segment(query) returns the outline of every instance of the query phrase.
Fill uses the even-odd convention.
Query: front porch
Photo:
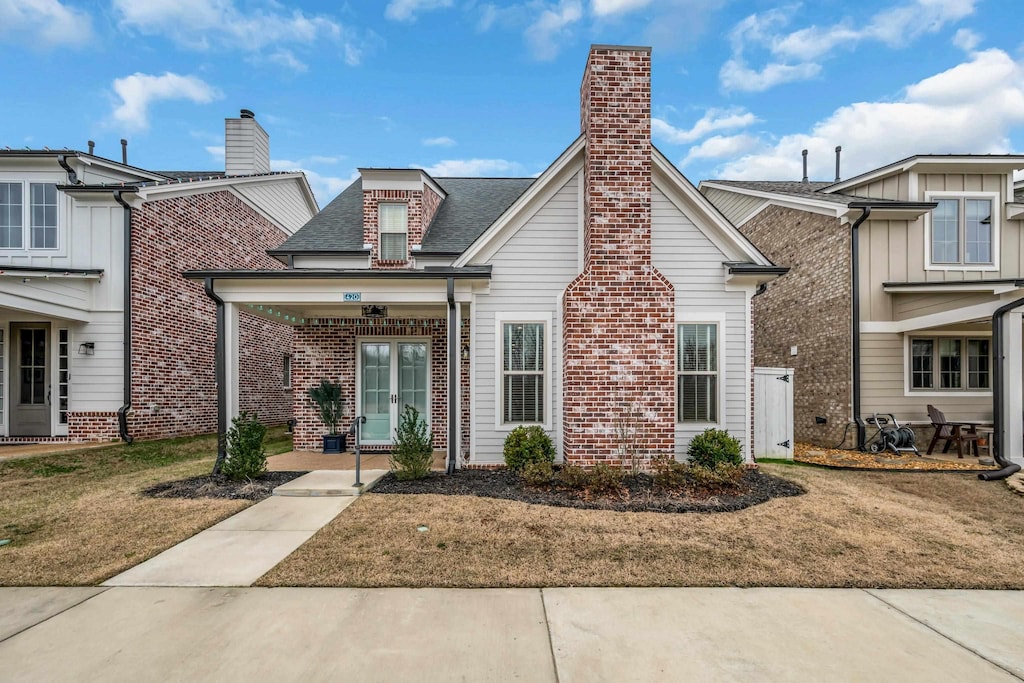
[[[268,471],[288,471],[292,472],[303,471],[328,470],[355,470],[355,454],[351,450],[338,454],[326,454],[315,452],[293,450],[266,458]],[[385,453],[362,453],[360,460],[360,470],[390,470],[389,455]],[[446,468],[446,450],[435,450],[432,470],[443,472]]]

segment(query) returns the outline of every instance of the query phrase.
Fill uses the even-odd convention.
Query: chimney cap
[[[240,117],[243,118],[254,119],[255,117],[254,113],[251,109],[240,109]]]

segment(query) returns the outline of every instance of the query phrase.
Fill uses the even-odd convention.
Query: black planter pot
[[[336,454],[344,452],[346,449],[346,434],[338,434],[336,435],[323,435],[323,454]]]

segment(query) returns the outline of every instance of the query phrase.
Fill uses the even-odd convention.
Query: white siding
[[[496,428],[495,313],[538,312],[550,311],[552,324],[548,332],[550,338],[548,362],[551,368],[547,410],[551,417],[552,431],[548,433],[556,443],[560,440],[560,336],[561,314],[560,295],[577,274],[578,226],[578,185],[581,177],[577,174],[567,181],[556,193],[489,261],[493,268],[489,295],[476,295],[472,321],[474,355],[472,396],[474,437],[472,463],[503,463],[502,448],[508,429]]]
[[[288,179],[283,181],[240,184],[234,188],[248,202],[281,225],[288,233],[293,233],[301,227],[313,216],[300,188],[299,180]]]
[[[751,215],[758,207],[762,207],[767,204],[767,200],[734,192],[725,191],[714,188],[705,187],[702,192],[722,213],[729,221],[735,224]]]
[[[94,313],[93,321],[87,324],[69,325],[54,323],[57,327],[64,326],[70,329],[70,344],[69,351],[71,367],[70,410],[75,412],[88,411],[115,411],[123,404],[123,386],[122,382],[123,356],[122,326],[123,316],[120,311]],[[83,355],[78,353],[79,346],[86,341],[95,343],[95,355]]]
[[[742,443],[745,455],[749,456],[750,425],[747,418],[751,398],[750,371],[746,306],[748,293],[744,291],[726,291],[722,262],[729,260],[702,232],[689,217],[684,214],[655,186],[652,195],[652,233],[653,263],[675,286],[677,320],[684,321],[704,318],[711,323],[724,316],[724,329],[720,330],[722,354],[720,365],[725,374],[723,410],[718,427],[725,429]],[[709,425],[680,424],[676,428],[677,457],[684,455],[690,439]]]

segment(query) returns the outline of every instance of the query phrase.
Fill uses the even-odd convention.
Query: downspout
[[[858,229],[871,215],[871,206],[864,206],[862,210],[862,215],[852,224],[851,229],[852,331],[852,393],[853,415],[857,428],[857,450],[863,450],[866,440],[866,426],[861,416],[861,368],[860,357],[861,353],[860,326],[859,264],[859,234]]]
[[[993,454],[996,461],[1001,467],[999,471],[979,473],[979,479],[987,481],[1003,479],[1021,470],[1021,466],[1003,455],[1002,430],[1004,424],[1003,379],[1003,318],[1010,310],[1024,305],[1024,297],[1001,306],[993,313],[992,322],[993,376],[992,384],[993,394]]]
[[[132,207],[122,198],[122,191],[116,189],[113,193],[114,198],[124,209],[123,278],[124,276],[123,297],[123,405],[117,410],[118,420],[119,436],[125,443],[132,444],[135,438],[129,434],[128,421],[128,413],[131,409],[132,385],[131,379],[132,365],[132,340],[131,329],[132,307],[132,261],[131,257],[132,217]]]
[[[66,160],[66,155],[60,153],[57,157],[58,164],[66,171],[69,186],[70,185],[74,185],[79,183],[76,172],[69,166]]]
[[[215,381],[217,389],[218,433],[218,449],[213,474],[219,474],[226,457],[227,413],[226,399],[227,395],[226,379],[225,330],[225,314],[224,301],[214,291],[214,279],[209,277],[204,279],[204,287],[206,295],[215,302],[216,310],[215,374]]]
[[[458,319],[454,288],[454,277],[447,277],[448,324],[448,445],[447,474],[453,474],[456,466],[456,456],[459,441],[457,425],[459,366],[460,358],[458,344]]]

